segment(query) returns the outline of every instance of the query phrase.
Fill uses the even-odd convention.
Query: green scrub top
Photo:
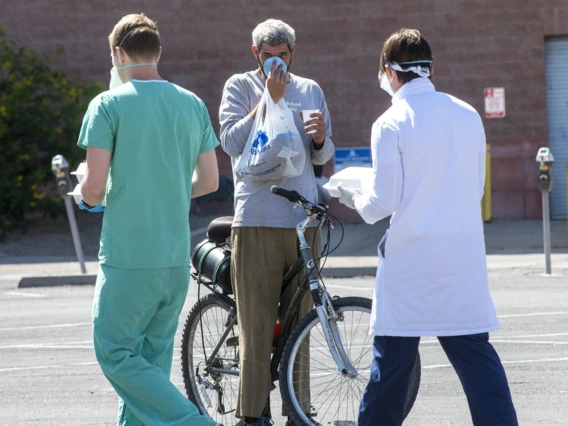
[[[214,149],[219,143],[212,128],[208,112],[203,102],[193,93],[166,81],[145,81],[133,80],[117,88],[104,92],[92,100],[84,118],[78,142],[79,146],[85,149],[90,146],[113,152],[106,192],[106,204],[100,242],[99,260],[102,264],[124,268],[159,268],[189,265],[190,251],[189,213],[191,200],[192,178],[198,155]]]

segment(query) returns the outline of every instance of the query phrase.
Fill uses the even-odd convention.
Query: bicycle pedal
[[[226,346],[229,347],[238,347],[239,345],[239,336],[233,336],[235,337],[227,338],[226,341]]]

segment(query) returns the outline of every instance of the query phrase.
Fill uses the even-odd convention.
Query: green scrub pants
[[[96,285],[93,310],[93,334],[96,357],[104,374],[120,397],[117,425],[122,426],[214,426],[212,418],[200,415],[198,409],[170,382],[170,376],[174,347],[174,339],[180,314],[187,294],[189,283],[189,266],[183,267],[156,269],[122,269],[101,264]]]

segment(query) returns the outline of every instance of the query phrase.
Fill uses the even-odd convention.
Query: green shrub
[[[49,49],[40,54],[25,46],[20,46],[6,39],[4,33],[0,30],[0,239],[11,230],[25,227],[24,216],[29,213],[38,212],[55,217],[63,210],[63,203],[54,189],[54,177],[50,168],[52,157],[57,154],[65,155],[73,170],[84,157],[84,152],[76,147],[81,121],[90,100],[104,89],[102,83],[85,82],[78,78],[71,78],[50,66],[50,55],[62,54],[63,48]]]

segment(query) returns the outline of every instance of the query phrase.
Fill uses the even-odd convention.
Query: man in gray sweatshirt
[[[236,415],[250,425],[262,425],[269,410],[266,405],[271,387],[270,370],[271,347],[276,323],[280,313],[285,312],[301,278],[291,284],[281,296],[281,283],[284,273],[298,257],[298,244],[295,227],[305,216],[303,210],[285,199],[270,193],[270,186],[276,185],[289,190],[295,190],[312,202],[317,202],[317,187],[312,165],[322,165],[332,158],[334,151],[329,114],[322,90],[315,81],[288,73],[295,51],[295,32],[288,24],[271,18],[257,26],[253,33],[252,51],[259,66],[256,70],[234,75],[225,84],[219,113],[222,147],[231,157],[234,170],[251,132],[256,117],[258,104],[266,87],[275,103],[283,98],[291,110],[306,150],[306,163],[302,174],[297,177],[274,180],[240,180],[235,174],[235,214],[231,238],[232,247],[231,274],[237,305],[237,312],[240,331],[240,379]],[[296,391],[303,410],[308,412],[310,404],[309,385],[300,385]],[[319,257],[320,239],[314,227],[306,232],[307,241],[316,241],[312,248],[315,257]],[[263,69],[264,62],[273,55],[281,58],[287,66],[272,66],[267,76]],[[312,309],[311,295],[307,293],[300,308],[299,319]],[[300,110],[318,110],[304,126]],[[305,368],[296,375],[303,382],[309,379]],[[309,355],[302,361],[308,364]]]

